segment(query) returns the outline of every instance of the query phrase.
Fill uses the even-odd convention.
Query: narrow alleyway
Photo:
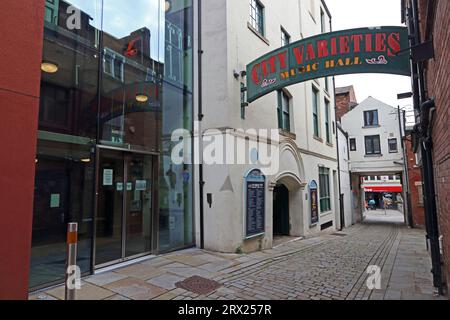
[[[82,288],[77,294],[78,299],[234,299],[291,299],[336,300],[434,299],[430,268],[430,259],[426,249],[424,231],[406,228],[401,224],[367,219],[365,223],[354,226],[339,232],[302,240],[290,241],[273,249],[246,255],[212,253],[196,249],[192,249],[165,255],[119,269],[89,277],[83,280]],[[193,276],[218,281],[220,288],[203,295],[180,288],[178,283]],[[366,284],[369,275],[366,271],[369,266],[379,266],[381,270],[381,289],[369,290]],[[33,294],[30,299],[62,299],[64,291],[61,286],[47,291]]]

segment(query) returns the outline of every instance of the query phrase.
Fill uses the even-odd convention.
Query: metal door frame
[[[158,185],[159,181],[158,176],[158,170],[160,162],[160,154],[156,152],[151,152],[142,150],[126,149],[112,146],[98,145],[97,144],[95,152],[96,156],[95,167],[95,190],[94,205],[93,228],[91,270],[91,274],[96,270],[143,257],[152,255],[157,253],[158,243],[158,224],[159,220],[158,213]],[[100,158],[103,150],[117,151],[122,154],[123,158],[124,188],[122,203],[122,210],[121,251],[121,258],[100,264],[96,264],[96,250],[97,236],[96,238],[97,224],[98,208],[100,181],[99,177],[100,173]],[[126,199],[126,186],[128,179],[127,157],[128,159],[134,154],[138,154],[151,156],[152,162],[152,166],[151,170],[152,174],[151,180],[152,192],[151,228],[150,247],[150,251],[128,257],[125,257],[126,233],[126,212],[127,208]]]

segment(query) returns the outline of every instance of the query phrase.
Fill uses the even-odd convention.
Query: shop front
[[[100,268],[139,257],[193,245],[193,199],[192,166],[171,164],[172,143],[170,139],[172,131],[181,128],[192,131],[192,78],[193,15],[192,0],[136,0],[133,5],[121,0],[46,0],[37,149],[30,282],[31,290],[62,282],[65,275],[65,242],[67,222],[79,222],[78,264],[84,274],[89,274]]]

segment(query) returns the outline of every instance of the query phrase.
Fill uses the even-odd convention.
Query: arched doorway
[[[276,236],[290,235],[290,225],[289,202],[289,191],[287,187],[283,184],[279,184],[274,188],[273,195],[273,235]]]

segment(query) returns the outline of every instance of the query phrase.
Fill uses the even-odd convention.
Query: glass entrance
[[[100,150],[98,169],[98,197],[96,221],[95,256],[95,263],[97,267],[122,261],[134,257],[151,253],[153,226],[152,222],[153,216],[153,160],[151,155],[130,153],[112,150]]]

